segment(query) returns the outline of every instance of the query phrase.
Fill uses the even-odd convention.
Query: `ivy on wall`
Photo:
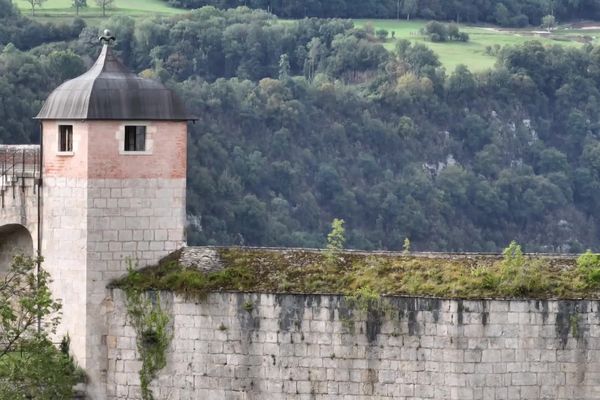
[[[139,373],[142,399],[147,400],[153,400],[154,397],[149,385],[157,376],[158,372],[167,365],[166,353],[173,336],[169,329],[170,316],[162,309],[159,293],[141,290],[132,285],[124,288],[127,300],[127,313],[130,321],[136,333],[136,343],[138,352],[142,362],[142,366]],[[135,281],[134,275],[140,273],[130,269],[129,276]]]

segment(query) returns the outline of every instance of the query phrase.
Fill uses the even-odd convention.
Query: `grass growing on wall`
[[[115,283],[119,288],[135,287],[140,290],[169,290],[185,296],[201,298],[212,291],[233,291],[275,293],[324,293],[351,296],[365,288],[380,295],[404,295],[452,298],[600,298],[600,286],[590,276],[594,276],[588,263],[579,267],[576,258],[531,257],[523,254],[519,246],[515,243],[507,247],[503,256],[454,256],[448,257],[351,253],[345,252],[340,255],[340,261],[334,264],[328,263],[323,253],[316,251],[280,251],[234,248],[217,249],[224,268],[220,271],[206,274],[194,269],[187,269],[172,261],[158,266],[144,269],[133,280],[131,276]]]

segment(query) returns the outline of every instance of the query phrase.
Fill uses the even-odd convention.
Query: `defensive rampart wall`
[[[403,297],[384,298],[380,305],[366,310],[359,304],[352,304],[342,296],[214,293],[201,302],[189,301],[165,291],[159,295],[164,309],[170,314],[173,337],[167,356],[167,366],[152,385],[156,399],[260,399],[457,399],[600,399],[600,303],[596,301],[498,300],[469,301]],[[108,311],[109,330],[108,391],[110,399],[139,399],[140,395],[138,372],[141,366],[136,349],[135,332],[127,321],[124,292],[114,289]]]

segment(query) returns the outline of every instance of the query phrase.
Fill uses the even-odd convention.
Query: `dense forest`
[[[192,9],[209,5],[224,9],[237,7],[241,5],[269,11],[283,18],[301,18],[308,17],[331,18],[405,18],[417,17],[425,19],[452,20],[459,22],[484,23],[491,23],[503,26],[512,26],[521,27],[529,25],[540,26],[545,15],[553,15],[561,21],[583,18],[588,19],[600,19],[600,0],[325,0],[164,0],[176,7]]]
[[[142,75],[161,80],[179,92],[198,121],[190,126],[188,203],[190,244],[322,246],[332,218],[345,218],[349,247],[368,249],[401,249],[405,238],[410,238],[413,250],[496,251],[515,238],[530,251],[579,251],[600,246],[600,48],[588,45],[579,49],[556,45],[545,47],[534,41],[500,51],[495,69],[476,74],[461,66],[454,71],[444,71],[434,53],[425,46],[399,40],[394,51],[386,51],[371,31],[355,28],[351,21],[311,19],[283,23],[264,11],[241,8],[224,11],[209,6],[180,16],[141,20],[113,16],[108,23],[118,39],[115,49],[127,64]],[[48,93],[61,82],[84,71],[98,54],[97,29],[83,26],[75,39],[44,44],[28,50],[12,44],[0,45],[0,143],[37,141],[37,127],[32,120]],[[6,0],[0,0],[4,21],[16,19]]]

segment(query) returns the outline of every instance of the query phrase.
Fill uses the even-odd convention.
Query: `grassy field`
[[[115,0],[112,8],[107,10],[107,17],[114,15],[144,16],[153,15],[166,15],[184,12],[183,10],[178,9],[168,6],[166,2],[161,0]],[[35,19],[46,20],[50,19],[57,20],[68,20],[75,17],[75,10],[72,6],[72,0],[46,0],[41,8],[36,8],[35,15]],[[99,20],[103,19],[101,7],[98,7],[95,0],[87,0],[88,7],[80,9],[80,16],[87,20]],[[26,0],[14,0],[14,4],[22,10],[23,14],[31,16],[31,6]]]
[[[520,44],[530,40],[537,40],[547,44],[559,44],[567,46],[581,46],[585,40],[596,42],[600,36],[600,30],[596,29],[580,30],[564,28],[553,31],[551,35],[543,34],[535,30],[518,30],[510,31],[500,30],[489,27],[483,27],[461,26],[461,30],[470,34],[470,41],[466,43],[431,43],[418,33],[426,22],[422,21],[368,20],[355,20],[356,25],[363,26],[370,24],[375,30],[382,29],[395,32],[395,39],[407,39],[413,42],[420,42],[425,44],[435,51],[439,56],[441,61],[448,71],[453,71],[460,64],[464,64],[474,71],[479,71],[487,69],[493,66],[496,60],[495,56],[486,53],[486,47],[497,45],[503,46]],[[385,45],[388,49],[393,49],[396,41],[390,38]]]

